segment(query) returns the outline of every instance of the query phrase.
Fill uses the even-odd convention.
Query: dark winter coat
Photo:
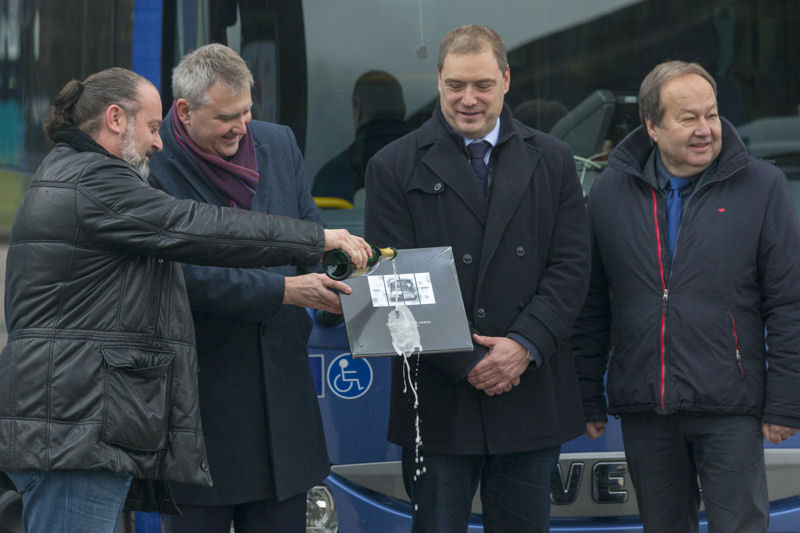
[[[9,342],[0,355],[0,470],[101,470],[130,473],[136,478],[211,484],[197,401],[197,374],[194,331],[182,273],[176,261],[225,266],[254,267],[275,264],[314,264],[320,260],[325,235],[318,224],[175,199],[152,187],[127,164],[108,153],[82,133],[69,144],[58,144],[44,159],[23,199],[13,226],[7,260],[6,303]]]
[[[464,378],[482,352],[422,356],[418,375],[422,442],[426,451],[457,454],[510,453],[556,446],[583,433],[584,427],[574,367],[568,344],[568,332],[585,298],[589,273],[588,231],[582,194],[568,146],[513,119],[507,107],[502,110],[498,143],[491,155],[493,188],[489,203],[467,159],[462,137],[451,132],[438,106],[432,118],[415,131],[384,148],[371,159],[367,173],[366,238],[373,244],[400,248],[452,246],[466,314],[473,330],[483,335],[500,336],[516,333],[534,343],[544,360],[540,368],[529,367],[520,377],[520,385],[501,395],[491,397],[473,387]],[[414,430],[413,397],[403,392],[401,362],[395,359],[393,373],[389,441],[408,447],[413,446]]]
[[[573,341],[587,420],[605,419],[604,374],[611,349],[607,388],[610,414],[644,412],[763,416],[764,421],[800,428],[800,227],[784,175],[775,167],[750,156],[730,123],[722,120],[722,150],[716,161],[702,174],[684,206],[673,261],[666,246],[665,191],[659,189],[655,175],[653,150],[646,132],[641,127],[625,138],[611,155],[609,165],[592,187],[588,206],[593,238],[593,272],[589,297],[576,325]]]
[[[283,304],[285,277],[307,272],[292,266],[258,269],[238,269],[184,265],[183,269],[194,320],[198,353],[200,408],[214,488],[173,486],[177,502],[198,505],[225,505],[259,500],[274,496],[282,499],[303,492],[322,481],[330,471],[318,401],[309,368],[306,344],[313,324],[304,308]],[[302,157],[290,128],[254,120],[250,124],[260,177],[250,210],[320,221],[304,175]],[[151,157],[151,182],[173,195],[217,205],[229,203],[176,142],[169,112],[161,129],[164,151]]]

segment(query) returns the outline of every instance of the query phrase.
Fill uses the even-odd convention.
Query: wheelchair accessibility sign
[[[344,399],[355,399],[365,394],[372,384],[373,376],[372,367],[366,359],[362,358],[352,358],[349,353],[345,353],[338,356],[333,360],[328,368],[327,375],[328,386],[336,395]]]

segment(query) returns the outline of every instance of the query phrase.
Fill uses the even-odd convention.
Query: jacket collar
[[[55,131],[51,136],[54,143],[67,145],[79,152],[93,152],[101,154],[107,157],[123,161],[120,158],[109,153],[105,148],[100,145],[89,135],[75,126],[71,126]]]
[[[419,136],[418,147],[422,148],[430,145],[442,139],[444,135],[450,136],[455,141],[457,141],[457,146],[463,147],[463,137],[457,133],[447,121],[443,115],[438,99],[432,115],[432,119],[425,122],[419,129]],[[499,146],[510,138],[518,133],[513,123],[513,117],[508,106],[504,104],[500,114],[500,131],[497,146]],[[525,138],[534,136],[534,130],[530,130]]]
[[[163,144],[163,152],[154,154],[151,158],[151,165],[155,171],[151,172],[151,181],[156,185],[160,182],[167,182],[180,179],[193,189],[198,198],[211,205],[227,205],[227,199],[210,181],[199,168],[197,164],[180,146],[175,137],[172,121],[172,109],[165,116],[160,129],[160,134]],[[175,171],[166,170],[164,160],[169,160]],[[254,149],[257,148],[254,138]],[[163,159],[160,165],[158,159]]]
[[[658,184],[654,172],[650,171],[654,146],[644,127],[639,126],[625,137],[609,157],[609,167],[633,175],[642,180],[652,187],[658,189]],[[750,159],[744,144],[732,124],[721,116],[722,136],[722,149],[719,155],[708,169],[704,170],[696,188],[705,184],[726,179],[745,166]]]
[[[530,186],[542,151],[534,142],[537,131],[514,120],[508,107],[504,106],[500,114],[501,126],[498,142],[492,152],[492,183],[491,204],[482,191],[468,160],[463,140],[449,125],[437,105],[432,117],[419,130],[418,145],[423,163],[433,172],[435,183],[430,182],[431,176],[419,175],[411,177],[422,190],[435,190],[440,179],[444,186],[452,189],[464,205],[485,226],[479,272],[485,272],[518,205],[525,196],[524,191]]]
[[[440,179],[459,196],[468,209],[485,225],[489,222],[490,203],[482,191],[469,163],[463,139],[447,122],[437,102],[431,119],[425,122],[419,129],[418,148],[422,153],[422,161]],[[521,145],[535,136],[535,130],[527,128],[519,129],[512,116],[510,109],[505,104],[500,115],[500,131],[497,144],[492,153],[492,189],[491,204],[505,207],[499,210],[507,219],[514,210],[510,208],[521,200],[521,193],[528,185],[539,151],[517,151],[504,146],[509,143]],[[531,159],[526,163],[515,158],[521,153],[529,153]],[[516,154],[510,157],[502,156],[506,148]],[[436,184],[420,183],[419,187],[425,190]],[[530,168],[530,173],[520,172],[520,168]]]

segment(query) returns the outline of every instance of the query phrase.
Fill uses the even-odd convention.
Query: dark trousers
[[[306,494],[303,493],[283,501],[272,499],[234,505],[206,506],[179,505],[183,515],[162,515],[166,533],[230,533],[232,522],[236,533],[305,533],[306,529],[305,522]]]
[[[404,449],[402,458],[404,483],[411,500],[413,520],[412,533],[464,533],[467,529],[473,499],[479,482],[483,514],[483,524],[485,533],[502,533],[521,532],[532,533],[549,531],[550,507],[550,478],[561,448],[557,447],[512,454],[482,455],[454,455],[425,452],[423,456],[426,472],[413,480],[417,468],[413,450]]]
[[[625,451],[645,532],[652,533],[697,532],[700,486],[709,524],[709,533],[761,533],[767,531],[769,512],[764,455],[760,420],[747,416],[700,416],[681,414],[663,416],[655,414],[627,414],[622,416],[622,428]]]

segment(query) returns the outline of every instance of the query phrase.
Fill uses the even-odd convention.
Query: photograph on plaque
[[[471,351],[473,346],[461,296],[453,255],[450,247],[399,249],[394,260],[383,260],[369,274],[344,280],[353,289],[350,295],[340,294],[346,330],[352,356],[361,357],[398,355],[393,345],[389,324],[397,316],[412,317],[419,335],[419,344],[422,354],[447,353],[461,351]]]

